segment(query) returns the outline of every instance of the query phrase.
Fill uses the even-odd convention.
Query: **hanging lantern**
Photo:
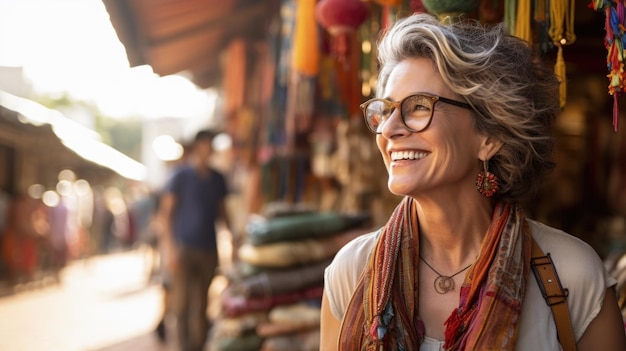
[[[423,13],[427,12],[422,0],[411,0],[410,3],[410,9],[415,13]]]
[[[331,34],[332,47],[332,51],[339,56],[339,59],[343,61],[349,53],[350,49],[350,37],[366,19],[368,12],[366,4],[360,0],[321,0],[316,6],[315,14],[317,21]]]
[[[365,21],[368,12],[367,7],[363,1],[359,0],[321,0],[316,7],[316,17],[318,21],[327,31],[333,35],[340,34],[346,32],[353,32]]]

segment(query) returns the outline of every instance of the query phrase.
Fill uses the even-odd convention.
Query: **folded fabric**
[[[278,294],[296,291],[315,285],[319,285],[323,283],[324,275],[324,269],[331,263],[330,259],[310,264],[311,265],[298,266],[291,268],[287,268],[276,271],[267,272],[248,277],[238,281],[234,281],[225,289],[229,290],[230,295],[239,295],[245,297],[272,296]]]
[[[318,329],[307,332],[279,336],[268,338],[263,342],[260,351],[318,351],[320,347],[320,331]]]
[[[240,337],[255,331],[256,327],[260,324],[267,323],[268,319],[268,314],[265,312],[253,312],[251,313],[243,314],[239,316],[227,318],[220,318],[215,321],[214,324],[212,333],[214,338],[233,338]]]
[[[264,267],[286,267],[311,263],[329,259],[335,256],[338,250],[351,240],[370,231],[365,229],[354,229],[330,236],[321,238],[312,238],[289,242],[280,242],[255,246],[249,244],[245,244],[240,247],[238,252],[238,256],[240,260],[249,264]]]
[[[319,329],[320,325],[321,313],[319,307],[312,306],[302,303],[297,304],[277,306],[270,311],[267,320],[259,323],[256,329],[256,333],[260,336],[264,338],[287,334],[290,334]]]
[[[252,265],[246,262],[239,260],[236,265],[236,277],[233,277],[233,279],[244,279],[258,274],[265,273],[269,273],[282,270],[284,268],[268,267],[264,267],[260,266]]]
[[[319,329],[320,327],[319,323],[312,325],[298,325],[282,324],[262,323],[257,326],[256,332],[259,336],[263,338],[267,338],[285,335],[307,332],[313,330]]]
[[[294,303],[311,299],[316,299],[321,300],[323,292],[323,285],[311,287],[301,291],[293,292],[277,295],[270,297],[265,297],[245,298],[241,296],[231,296],[228,291],[224,291],[221,297],[222,305],[222,312],[225,317],[232,317],[241,315],[247,313],[258,311],[268,311],[274,307],[281,305],[293,304]]]
[[[304,303],[305,302],[298,302],[298,303],[287,305],[282,305],[272,308],[267,317],[268,322],[276,324],[304,324],[308,325],[320,323],[321,315],[320,307]]]
[[[271,202],[266,205],[263,210],[261,216],[268,218],[280,217],[297,215],[301,214],[305,214],[314,213],[318,212],[313,205],[302,203],[293,203],[285,201],[274,201],[276,202]]]
[[[253,333],[239,337],[231,338],[217,338],[213,339],[211,343],[212,345],[211,349],[219,351],[258,351],[262,346],[264,339]]]
[[[250,245],[261,245],[270,243],[328,236],[361,226],[372,217],[367,213],[359,214],[342,214],[331,212],[316,212],[314,213],[304,213],[287,216],[271,218],[258,217],[249,221],[246,228],[247,240]]]

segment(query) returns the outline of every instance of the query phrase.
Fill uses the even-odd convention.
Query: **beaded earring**
[[[492,197],[496,193],[499,188],[498,178],[492,173],[488,169],[488,160],[483,160],[483,166],[484,170],[479,173],[476,179],[476,187],[479,192],[486,197]]]

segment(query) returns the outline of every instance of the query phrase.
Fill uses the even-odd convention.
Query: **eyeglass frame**
[[[373,134],[379,134],[383,133],[372,129],[367,118],[367,107],[372,103],[376,101],[383,101],[393,108],[389,114],[389,116],[397,109],[408,99],[417,96],[424,97],[431,101],[432,107],[428,121],[422,129],[416,130],[409,127],[406,122],[401,108],[399,111],[402,123],[407,130],[413,133],[418,133],[427,129],[431,123],[433,118],[436,103],[439,101],[455,106],[467,109],[472,111],[476,111],[470,104],[436,95],[421,93],[413,93],[408,95],[399,101],[393,101],[383,98],[372,98],[359,105],[362,111],[366,126]]]

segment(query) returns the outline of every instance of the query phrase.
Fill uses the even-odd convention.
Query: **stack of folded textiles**
[[[222,315],[216,322],[212,341],[213,351],[297,351],[319,350],[319,331],[321,298],[323,291],[323,278],[324,270],[341,247],[356,237],[370,231],[364,226],[371,220],[368,214],[349,215],[330,212],[294,212],[262,217],[250,221],[247,230],[246,242],[238,251],[240,263],[237,276],[230,278],[229,285],[221,295]]]

